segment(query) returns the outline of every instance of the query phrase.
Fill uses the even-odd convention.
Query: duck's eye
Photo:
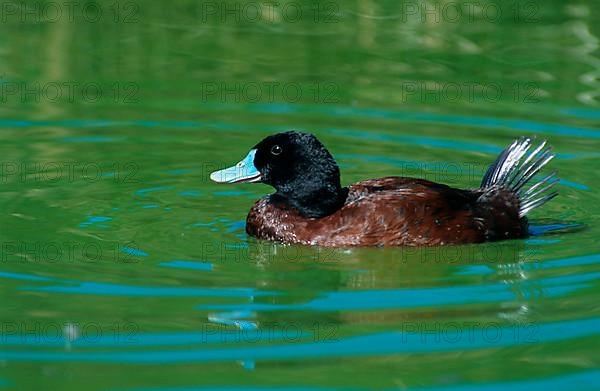
[[[283,150],[282,149],[279,145],[274,145],[271,149],[271,153],[276,156],[281,154]]]

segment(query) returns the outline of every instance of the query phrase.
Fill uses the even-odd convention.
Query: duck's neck
[[[334,213],[344,205],[348,194],[348,188],[342,188],[340,184],[333,184],[329,185],[312,188],[304,186],[299,190],[287,192],[277,191],[277,195],[285,198],[288,204],[298,210],[301,215],[308,218],[319,218],[327,216]]]

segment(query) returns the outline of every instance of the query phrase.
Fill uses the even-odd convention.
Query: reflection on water
[[[265,389],[410,388],[428,390],[597,388],[600,378],[597,355],[600,324],[596,298],[600,288],[598,233],[599,199],[595,192],[598,154],[598,8],[589,1],[567,5],[557,0],[531,3],[525,10],[509,2],[495,3],[507,12],[496,21],[485,17],[435,20],[420,11],[408,18],[407,2],[330,3],[321,13],[289,24],[281,14],[255,22],[208,15],[202,4],[186,0],[173,4],[144,1],[136,3],[136,23],[69,21],[22,23],[8,15],[0,48],[6,56],[0,87],[0,153],[1,257],[0,388],[31,389],[90,388],[127,390],[156,389]],[[272,190],[263,185],[216,186],[207,179],[210,172],[230,164],[267,134],[291,128],[313,131],[326,143],[340,164],[344,183],[388,175],[416,176],[461,187],[476,187],[489,163],[512,138],[524,134],[547,138],[558,154],[552,165],[560,171],[560,196],[532,216],[529,239],[480,245],[419,249],[324,249],[259,242],[245,235],[244,219],[253,201]],[[96,83],[104,95],[95,101],[76,88],[75,99],[50,99],[41,86],[54,82]],[[257,86],[263,92],[259,100],[248,99]],[[280,83],[269,96],[267,83]],[[534,13],[516,19],[515,11]]]

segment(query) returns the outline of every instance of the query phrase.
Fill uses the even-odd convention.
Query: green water
[[[282,2],[256,10],[256,3],[177,1],[175,5],[157,1],[81,3],[70,12],[64,4],[36,2],[3,4],[0,27],[0,129],[0,243],[0,389],[107,389],[111,390],[220,388],[325,389],[333,388],[518,389],[600,389],[599,348],[600,198],[596,193],[600,140],[600,14],[594,0],[480,3],[364,1],[350,2]],[[417,176],[461,187],[474,187],[499,151],[518,135],[536,135],[549,141],[558,153],[551,165],[560,171],[559,197],[532,215],[533,237],[526,240],[433,249],[325,249],[275,245],[246,237],[244,219],[254,200],[272,190],[263,184],[222,186],[209,182],[209,172],[239,161],[263,136],[292,128],[315,132],[340,163],[344,183],[388,175]]]

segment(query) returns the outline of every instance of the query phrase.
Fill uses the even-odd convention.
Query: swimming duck
[[[289,131],[268,136],[252,148],[244,159],[232,167],[213,172],[209,178],[218,183],[237,183],[260,182],[273,186],[277,191],[260,199],[252,206],[246,220],[246,232],[256,238],[284,243],[338,247],[361,246],[426,246],[473,243],[528,237],[527,213],[556,197],[557,193],[551,189],[558,180],[555,172],[536,182],[531,179],[555,156],[545,141],[534,148],[531,138],[518,138],[501,153],[485,174],[479,188],[463,190],[421,179],[395,176],[365,180],[343,188],[340,182],[340,170],[333,157],[321,142],[312,134],[296,131]]]

